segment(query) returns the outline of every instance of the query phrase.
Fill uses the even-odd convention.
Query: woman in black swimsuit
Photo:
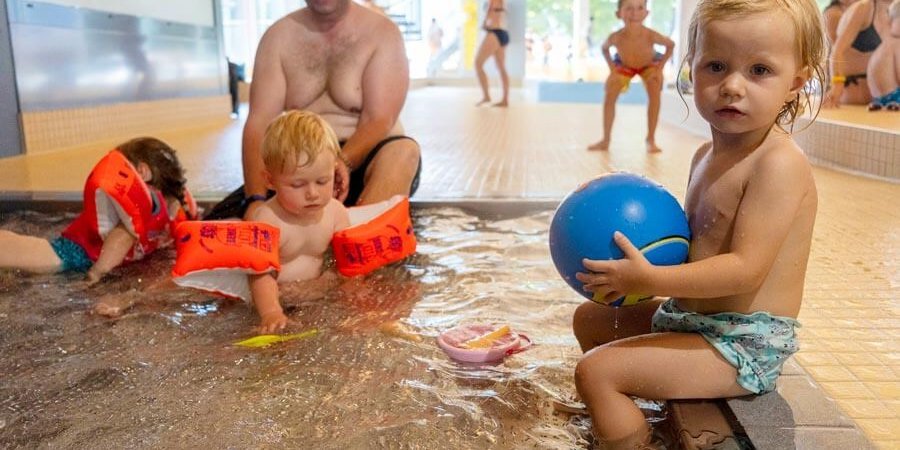
[[[486,13],[482,28],[487,32],[478,50],[475,62],[476,70],[483,96],[478,106],[490,102],[490,97],[487,74],[484,70],[484,65],[488,58],[493,56],[501,78],[503,93],[502,100],[493,106],[504,107],[508,106],[509,80],[505,64],[505,53],[509,40],[506,22],[505,0],[488,0]]]
[[[827,37],[829,46],[833,45],[837,37],[837,30],[840,19],[846,10],[854,3],[859,0],[833,0],[823,9],[823,14],[826,36]]]
[[[832,48],[830,67],[832,76],[831,85],[823,99],[823,106],[836,107],[840,104],[868,104],[872,99],[865,79],[867,66],[871,55],[881,42],[880,35],[888,33],[889,26],[888,9],[891,0],[861,0],[850,6],[841,19],[837,31],[837,37]]]

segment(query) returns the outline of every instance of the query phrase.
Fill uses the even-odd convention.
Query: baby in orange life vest
[[[259,329],[262,334],[283,330],[288,321],[279,302],[277,282],[309,280],[319,277],[322,271],[324,257],[334,234],[350,225],[348,210],[333,195],[335,163],[340,151],[338,140],[330,126],[318,114],[302,111],[288,111],[268,125],[262,145],[262,154],[265,168],[264,175],[269,188],[277,193],[255,211],[251,220],[268,223],[280,229],[279,247],[281,271],[250,276],[250,289],[254,305],[261,321]]]
[[[176,222],[196,215],[196,206],[186,190],[184,172],[173,149],[158,139],[143,136],[123,143],[103,157],[93,169],[86,182],[84,193],[84,207],[80,215],[53,241],[0,229],[0,268],[18,269],[34,273],[84,272],[88,283],[93,284],[101,280],[105,274],[124,262],[138,260],[171,241],[170,234]]]

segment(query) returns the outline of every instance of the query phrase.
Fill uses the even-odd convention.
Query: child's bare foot
[[[482,98],[477,104],[476,102],[476,106],[481,106],[485,104],[490,103],[490,98]]]
[[[495,107],[506,107],[508,106],[508,102],[505,100],[501,101],[493,104],[492,106]]]
[[[588,146],[588,150],[599,150],[604,151],[608,150],[609,146],[609,140],[605,139],[595,143]]]
[[[650,153],[658,153],[662,152],[662,149],[658,147],[655,143],[655,141],[651,141],[649,139],[646,143],[647,152]]]
[[[110,318],[117,318],[122,316],[130,307],[134,305],[134,301],[133,296],[127,294],[123,295],[115,295],[110,294],[100,297],[93,306],[93,313]]]

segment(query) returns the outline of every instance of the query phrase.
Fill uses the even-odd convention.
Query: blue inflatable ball
[[[552,259],[561,276],[575,291],[592,300],[602,302],[602,298],[592,298],[592,294],[583,290],[583,284],[575,278],[575,273],[587,271],[582,262],[584,258],[595,260],[621,259],[624,255],[613,239],[613,233],[620,230],[645,256],[653,265],[676,265],[685,262],[688,256],[690,233],[685,213],[676,199],[660,185],[642,176],[621,172],[603,175],[584,184],[568,195],[557,208],[549,230],[549,243]],[[611,306],[628,306],[653,297],[636,293],[632,293],[613,302]]]

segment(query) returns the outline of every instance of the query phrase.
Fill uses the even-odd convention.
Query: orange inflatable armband
[[[175,233],[177,257],[172,273],[173,281],[180,286],[195,288],[249,301],[251,300],[248,275],[279,271],[279,229],[266,223],[241,221],[185,221],[177,226]]]
[[[333,236],[332,245],[338,271],[345,276],[363,275],[392,262],[401,260],[415,252],[416,241],[411,222],[409,210],[409,201],[407,197],[397,195],[386,201],[370,205],[349,208],[351,226],[338,232]]]

